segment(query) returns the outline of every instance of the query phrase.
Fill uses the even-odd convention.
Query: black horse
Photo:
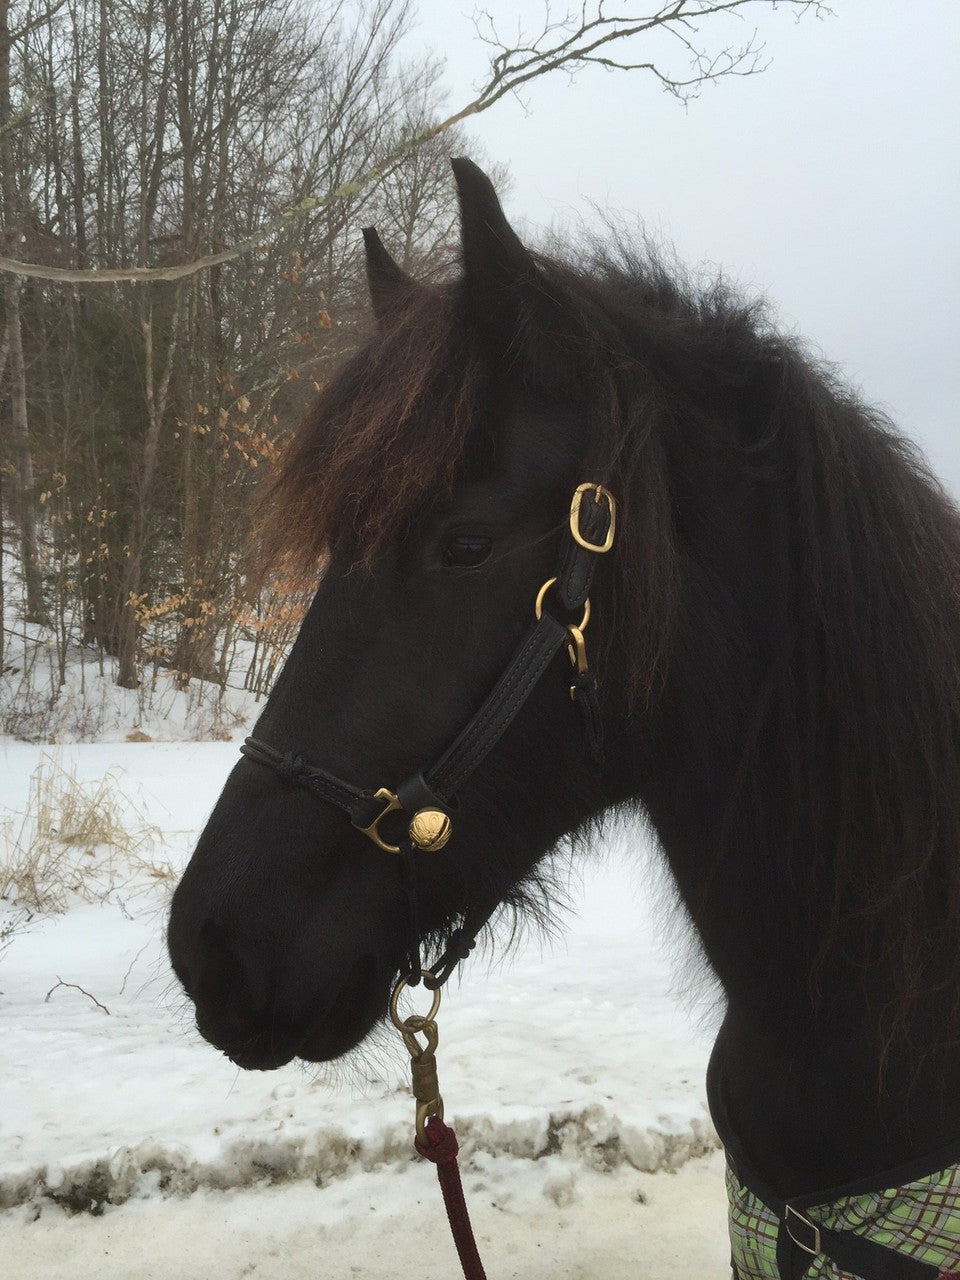
[[[528,252],[506,221],[489,180],[469,161],[454,161],[462,211],[463,277],[435,289],[411,281],[367,232],[368,271],[379,333],[343,366],[294,437],[263,502],[267,561],[323,574],[297,641],[255,729],[256,743],[230,777],[173,900],[169,939],[175,970],[196,1006],[200,1032],[244,1068],[333,1059],[356,1046],[384,1014],[393,979],[409,965],[411,929],[436,947],[484,920],[495,902],[523,906],[544,854],[615,807],[640,811],[653,828],[727,1004],[711,1067],[711,1107],[737,1174],[784,1223],[778,1260],[784,1277],[834,1246],[826,1221],[802,1210],[842,1184],[894,1186],[960,1161],[960,518],[909,444],[751,306],[719,287],[695,288],[645,250],[585,248],[561,262]],[[537,590],[554,576],[539,605],[554,634],[514,702],[494,696],[494,740],[466,745],[466,768],[436,770],[527,640]],[[441,825],[397,857],[411,812],[425,807]]]

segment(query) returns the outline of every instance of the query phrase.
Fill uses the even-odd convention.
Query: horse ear
[[[554,283],[549,279],[507,221],[492,182],[484,172],[465,157],[451,160],[459,194],[465,287],[468,306],[497,358],[514,368],[522,367],[527,381],[535,381],[544,368],[554,366],[557,344],[565,345],[569,325]]]
[[[473,162],[465,158],[453,158],[451,162],[457,184],[461,216],[462,250],[465,274],[479,302],[485,302],[494,313],[505,292],[514,290],[519,286],[536,284],[540,274],[532,257],[508,222],[490,178]]]
[[[373,309],[381,330],[393,318],[403,311],[421,290],[421,286],[403,271],[386,249],[377,231],[371,227],[362,228],[365,249],[367,281]]]

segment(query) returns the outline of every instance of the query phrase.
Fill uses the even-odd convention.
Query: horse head
[[[589,352],[565,280],[522,246],[484,173],[464,159],[453,163],[461,203],[463,275],[438,289],[417,285],[393,262],[374,231],[365,231],[368,277],[379,331],[327,387],[288,450],[276,486],[267,541],[323,561],[318,588],[290,655],[253,731],[253,744],[231,773],[174,897],[168,938],[175,971],[195,1004],[201,1033],[243,1067],[270,1068],[292,1059],[328,1060],[355,1046],[385,1012],[393,979],[408,965],[411,929],[438,944],[461,924],[485,920],[496,903],[518,901],[544,853],[627,790],[622,762],[622,681],[605,605],[612,578],[598,539],[613,540],[613,478],[600,465],[591,419]],[[434,769],[486,705],[486,721],[466,744],[467,765],[439,780]],[[441,825],[400,857],[418,813]],[[606,731],[610,765],[601,765],[596,737]],[[402,882],[416,878],[414,905]],[[513,661],[526,642],[538,652]],[[506,688],[487,703],[506,670]]]

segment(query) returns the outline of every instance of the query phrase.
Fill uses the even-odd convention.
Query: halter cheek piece
[[[580,484],[573,495],[557,573],[543,584],[536,598],[534,620],[497,682],[476,713],[435,764],[410,776],[395,789],[362,790],[291,753],[284,753],[256,738],[247,738],[240,750],[248,759],[274,770],[285,783],[305,786],[319,798],[344,812],[354,827],[385,852],[400,855],[402,882],[408,905],[412,941],[408,982],[417,983],[421,972],[414,850],[433,852],[443,848],[452,835],[457,793],[501,738],[560,649],[565,645],[574,675],[568,691],[580,710],[591,756],[598,765],[602,762],[602,726],[596,680],[589,667],[584,636],[590,617],[589,593],[597,558],[612,549],[616,530],[616,504],[612,495],[599,483]],[[453,934],[427,985],[441,986],[473,947],[476,935],[496,909],[496,902],[489,909],[470,914]],[[406,836],[392,844],[381,830],[381,822],[394,812],[410,815]],[[578,623],[562,622],[545,607],[553,597],[568,615],[582,614]]]

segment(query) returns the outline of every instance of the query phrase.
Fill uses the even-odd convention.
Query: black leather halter
[[[434,764],[410,776],[394,789],[363,790],[292,753],[285,753],[256,738],[247,738],[240,750],[248,759],[274,770],[286,783],[305,786],[322,800],[342,810],[353,825],[383,851],[400,855],[402,881],[409,908],[411,936],[409,983],[420,981],[420,932],[417,907],[414,850],[434,852],[445,846],[452,833],[459,790],[499,741],[560,649],[566,645],[573,671],[569,692],[580,710],[590,752],[596,763],[602,762],[602,729],[596,680],[588,665],[584,634],[590,615],[589,593],[597,558],[612,548],[616,526],[616,501],[600,484],[586,483],[575,489],[556,576],[544,583],[536,599],[535,618],[496,684],[473,717]],[[496,908],[496,902],[487,910],[469,914],[455,931],[426,985],[440,987],[473,947],[476,936]],[[380,829],[381,822],[393,812],[409,815],[406,835],[391,843]],[[561,622],[546,605],[554,596],[565,614],[583,613],[579,623]]]

